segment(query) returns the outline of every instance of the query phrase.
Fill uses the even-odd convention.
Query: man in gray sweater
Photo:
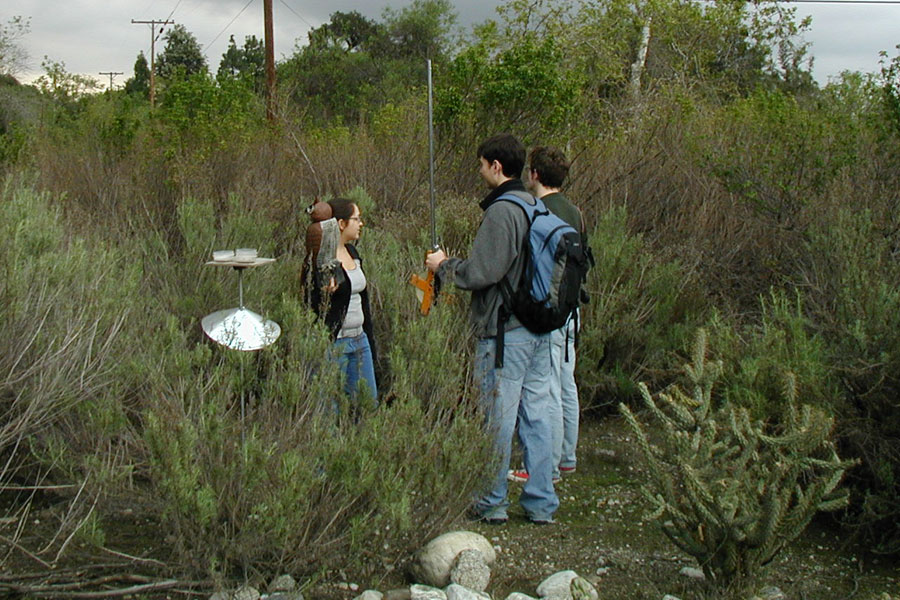
[[[468,259],[448,258],[441,249],[427,256],[426,266],[446,282],[453,282],[458,288],[472,291],[470,323],[477,339],[475,373],[480,385],[480,402],[500,460],[490,491],[477,501],[474,508],[476,519],[500,524],[508,519],[507,478],[513,435],[518,417],[518,431],[526,469],[530,475],[523,488],[519,501],[529,521],[541,524],[551,523],[559,503],[553,484],[550,377],[551,367],[551,334],[535,334],[520,324],[514,316],[509,316],[505,323],[501,347],[497,347],[498,319],[502,309],[501,280],[507,278],[514,287],[519,282],[525,262],[521,252],[528,227],[527,217],[521,207],[499,199],[505,193],[528,194],[520,178],[526,157],[524,146],[513,135],[503,134],[486,139],[478,149],[479,173],[492,191],[479,203],[484,213]],[[498,366],[497,351],[502,352],[502,366]]]

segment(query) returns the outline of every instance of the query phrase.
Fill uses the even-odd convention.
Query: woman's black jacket
[[[306,301],[317,315],[324,320],[325,325],[331,333],[333,339],[337,338],[348,309],[351,295],[351,286],[348,274],[344,268],[340,266],[335,275],[335,282],[338,286],[336,291],[330,295],[322,292],[322,287],[329,282],[322,281],[323,277],[318,270],[315,261],[312,261],[309,280],[304,282],[306,289]],[[368,279],[366,287],[360,294],[364,318],[363,329],[367,335],[374,363],[376,357],[376,351],[372,316],[368,294],[369,286]],[[360,268],[363,262],[353,244],[346,244],[346,248],[353,259],[360,260]]]

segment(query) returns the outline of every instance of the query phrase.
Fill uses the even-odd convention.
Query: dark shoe
[[[492,525],[501,525],[507,523],[509,517],[491,517],[478,512],[472,508],[467,514],[467,519],[471,522],[477,522]]]
[[[552,517],[548,518],[533,518],[529,517],[528,519],[532,524],[539,525],[552,525],[556,523]]]

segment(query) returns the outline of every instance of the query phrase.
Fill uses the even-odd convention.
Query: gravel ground
[[[643,521],[646,505],[640,493],[641,464],[625,424],[617,417],[586,421],[582,425],[577,472],[563,477],[557,488],[561,503],[556,524],[540,526],[529,523],[515,502],[521,484],[510,483],[513,505],[507,525],[465,524],[460,526],[485,535],[499,550],[489,591],[495,599],[502,599],[515,590],[534,596],[538,583],[557,571],[571,569],[593,582],[602,599],[659,600],[668,594],[684,600],[716,598],[742,600],[767,587],[779,587],[787,599],[832,600],[900,600],[900,563],[866,555],[862,548],[845,544],[841,532],[824,520],[813,524],[805,534],[774,560],[749,592],[717,592],[704,582],[679,574],[684,567],[697,568],[696,561],[673,546],[654,524]]]

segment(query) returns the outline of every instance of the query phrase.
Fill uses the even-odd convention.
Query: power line
[[[178,7],[182,1],[183,0],[178,0],[178,1],[168,16],[165,21],[169,22],[174,14],[175,11]],[[157,34],[156,39],[157,40],[158,40],[162,33],[164,28],[164,26],[160,28],[159,34]]]
[[[150,102],[152,108],[155,104],[155,43],[157,38],[154,35],[156,25],[161,25],[160,34],[165,25],[175,23],[167,18],[164,20],[131,20],[131,24],[146,24],[150,25],[151,31],[151,50],[150,73]]]
[[[253,2],[255,0],[249,0],[244,6],[226,26],[205,46],[203,50],[206,51],[237,19]]]
[[[114,72],[110,71],[108,72],[99,72],[100,75],[108,75],[109,77],[109,85],[108,89],[112,91],[113,81],[114,77],[117,75],[122,75],[125,73],[121,72]]]
[[[285,2],[285,0],[280,0],[281,4],[282,4],[291,12],[312,29],[315,27],[301,15]]]

